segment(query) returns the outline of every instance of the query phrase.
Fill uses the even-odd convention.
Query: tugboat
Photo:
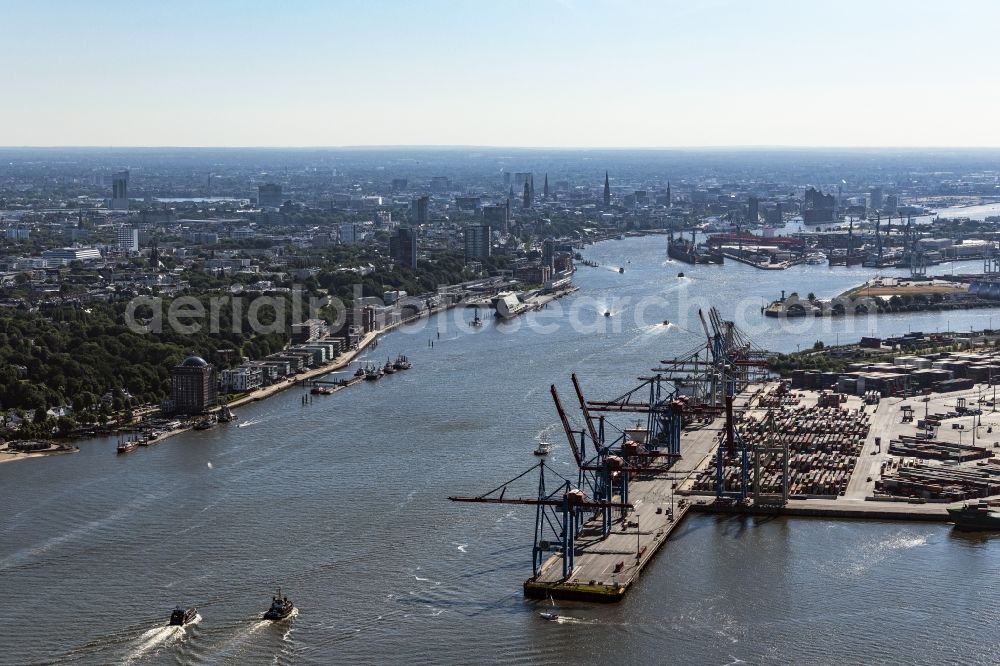
[[[479,311],[476,307],[474,318],[471,322],[472,327],[481,327],[483,324],[483,320],[479,316]]]
[[[539,456],[544,456],[548,454],[551,450],[551,444],[546,441],[541,441],[533,452],[534,455]]]
[[[964,504],[961,508],[953,507],[946,508],[957,530],[977,530],[981,531],[994,530],[1000,531],[1000,503],[981,500],[975,504]]]
[[[366,373],[365,369],[361,367],[359,367],[354,374],[354,377],[359,377],[357,378],[365,377]]]
[[[170,617],[169,626],[183,626],[193,621],[197,615],[197,609],[194,607],[184,608],[178,605],[172,612]]]
[[[624,267],[619,267],[618,273],[623,274],[625,271]]]
[[[611,317],[611,312],[609,311],[605,311],[604,316],[605,317]]]
[[[289,617],[295,609],[294,605],[286,596],[282,596],[280,588],[279,588],[276,595],[272,597],[272,602],[269,610],[264,613],[263,619],[275,622],[283,620]]]
[[[371,381],[379,380],[382,376],[382,370],[375,365],[369,364],[365,369],[365,379]]]
[[[684,272],[679,272],[677,275],[678,278],[684,278],[685,276]]]
[[[386,363],[382,369],[383,374],[395,374],[396,370],[393,365],[388,358]]]
[[[665,319],[662,323],[664,326],[668,326],[670,325],[670,321]]]
[[[397,358],[393,365],[396,370],[406,370],[411,368],[412,364],[405,355],[400,354]]]

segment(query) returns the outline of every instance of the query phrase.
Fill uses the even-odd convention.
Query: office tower
[[[522,208],[526,209],[530,208],[532,203],[531,198],[531,192],[529,183],[526,181],[523,188],[523,197]]]
[[[410,218],[412,223],[418,225],[427,224],[429,217],[429,196],[421,196],[413,201],[411,208],[411,214]]]
[[[504,234],[509,233],[509,220],[510,206],[509,201],[505,204],[489,205],[482,207],[483,219],[484,223]]]
[[[116,210],[127,210],[129,207],[128,190],[129,170],[124,170],[113,174],[112,183],[112,196],[110,208]]]
[[[339,232],[339,239],[342,244],[355,244],[357,241],[356,225],[353,223],[344,223],[340,225]]]
[[[258,206],[262,208],[280,208],[283,203],[282,186],[277,184],[263,184],[258,186]]]
[[[883,193],[880,187],[871,188],[869,203],[869,208],[876,210],[881,210],[883,205]]]
[[[466,262],[485,259],[491,257],[491,226],[484,224],[478,224],[465,227],[464,236],[465,258]]]
[[[389,250],[390,256],[394,261],[402,266],[412,269],[416,269],[417,265],[417,239],[415,230],[405,227],[401,227],[390,237]]]
[[[747,221],[751,224],[756,224],[759,220],[759,199],[754,196],[750,196],[748,202],[748,210]]]
[[[124,252],[137,252],[139,249],[138,234],[138,230],[130,225],[122,225],[117,230],[116,236],[118,249]]]

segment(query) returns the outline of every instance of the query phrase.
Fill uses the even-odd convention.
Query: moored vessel
[[[139,444],[133,440],[131,441],[124,441],[120,442],[117,446],[117,453],[120,455],[129,453],[137,449]]]
[[[949,507],[947,510],[956,528],[963,530],[978,530],[982,531],[993,530],[1000,530],[1000,500],[987,501],[982,499],[978,503],[970,504],[965,504],[961,507]]]

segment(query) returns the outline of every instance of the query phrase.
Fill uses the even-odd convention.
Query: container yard
[[[792,498],[820,497],[831,498],[844,494],[870,427],[870,417],[857,397],[843,403],[839,394],[791,393],[783,382],[766,389],[762,389],[736,421],[735,429],[751,451],[766,446],[770,449],[782,449],[779,454],[763,456],[763,464],[753,465],[749,472],[749,482],[756,493],[786,494],[782,486],[787,459],[787,497]],[[696,492],[714,494],[717,487],[717,461],[713,461],[699,476],[693,487]],[[725,488],[736,488],[742,469],[739,459],[730,456],[725,461],[722,477]]]
[[[580,411],[574,422],[553,384],[550,392],[576,466],[576,476],[561,473],[543,462],[482,494],[449,497],[458,502],[527,505],[536,515],[531,574],[523,586],[525,597],[610,602],[621,600],[688,512],[809,516],[855,519],[949,521],[948,504],[1000,494],[1000,427],[993,384],[979,384],[965,375],[967,366],[992,365],[992,361],[947,354],[935,358],[861,371],[889,374],[888,369],[933,370],[938,387],[961,378],[964,390],[914,396],[905,379],[870,383],[858,394],[857,380],[849,392],[839,392],[839,373],[799,374],[791,380],[777,380],[768,373],[769,353],[754,345],[732,322],[723,321],[714,310],[701,319],[707,342],[686,355],[663,361],[630,392],[608,401],[587,400],[575,375],[571,378]],[[537,475],[537,493],[523,494],[526,480]]]

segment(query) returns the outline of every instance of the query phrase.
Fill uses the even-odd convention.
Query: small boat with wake
[[[277,622],[286,619],[292,614],[295,609],[294,605],[287,597],[282,595],[280,588],[278,588],[277,594],[273,596],[271,606],[263,615],[263,620],[269,620],[273,622]]]
[[[533,452],[534,455],[539,456],[544,456],[548,454],[551,450],[551,444],[546,441],[541,441]]]
[[[197,610],[194,606],[186,608],[178,606],[172,611],[169,622],[169,626],[183,626],[193,621],[197,615]]]

